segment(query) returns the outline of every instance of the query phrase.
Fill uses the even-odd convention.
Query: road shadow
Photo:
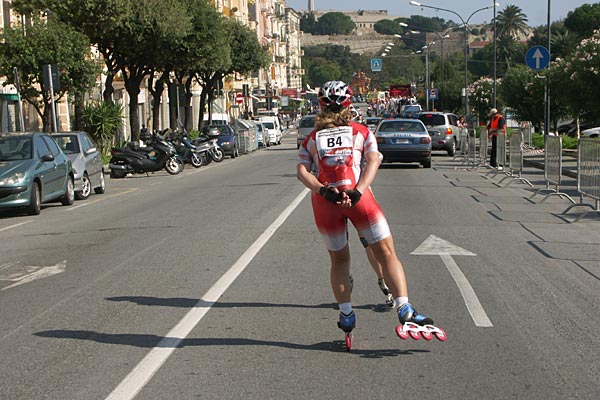
[[[84,340],[107,344],[145,348],[168,348],[179,349],[187,347],[200,346],[204,347],[209,346],[263,346],[284,348],[294,350],[340,352],[346,352],[343,340],[310,344],[304,344],[281,341],[263,340],[244,338],[191,338],[181,339],[148,334],[113,334],[84,330],[48,330],[34,333],[35,336],[47,338]],[[352,349],[352,353],[362,358],[375,358],[394,357],[422,353],[429,353],[429,350],[413,349],[357,349]]]
[[[337,303],[305,304],[281,303],[251,302],[208,302],[201,299],[185,298],[162,298],[146,296],[119,296],[115,297],[109,297],[105,300],[117,302],[128,302],[146,306],[152,306],[182,308],[206,307],[217,308],[293,308],[316,309],[338,309]],[[363,305],[352,305],[356,309],[370,310],[376,312],[387,312],[394,309],[384,304],[367,304]]]

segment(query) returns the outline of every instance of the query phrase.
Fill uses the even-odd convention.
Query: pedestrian
[[[330,278],[332,289],[340,310],[338,327],[346,332],[352,331],[356,323],[356,317],[352,307],[351,297],[350,256],[347,234],[347,218],[351,221],[360,236],[372,251],[375,258],[381,264],[385,280],[392,295],[400,323],[411,322],[421,325],[432,325],[433,320],[417,312],[409,302],[406,279],[403,266],[396,254],[393,240],[387,220],[369,188],[376,175],[380,164],[379,154],[375,137],[365,126],[351,121],[350,105],[353,91],[342,81],[329,81],[319,89],[318,98],[321,110],[316,118],[314,130],[305,138],[300,147],[297,168],[297,178],[312,191],[311,198],[315,222],[329,253],[331,265]],[[317,166],[317,174],[311,174],[313,164]],[[365,158],[364,168],[361,173],[361,158]]]
[[[496,168],[498,167],[498,161],[496,156],[497,142],[497,135],[502,132],[506,134],[506,128],[505,121],[504,117],[500,114],[496,108],[492,108],[489,115],[490,121],[487,126],[488,139],[491,139],[492,144],[491,149],[490,166]]]

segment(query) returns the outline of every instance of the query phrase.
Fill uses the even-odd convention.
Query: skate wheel
[[[408,339],[409,335],[410,334],[402,329],[404,328],[400,325],[396,327],[396,332],[399,337],[404,340]]]
[[[352,347],[353,341],[353,335],[350,333],[346,333],[345,340],[346,351],[350,351]]]
[[[422,336],[424,340],[428,341],[432,340],[433,336],[433,334],[431,332],[427,331],[423,331],[422,333],[421,331],[421,336]]]
[[[415,340],[419,340],[421,337],[421,332],[417,331],[412,331],[412,329],[409,333],[410,336]]]
[[[438,327],[439,332],[435,332],[434,334],[436,338],[440,341],[446,341],[447,337],[445,332],[443,329],[439,328]]]

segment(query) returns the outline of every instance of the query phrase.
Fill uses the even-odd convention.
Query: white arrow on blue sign
[[[371,59],[371,71],[382,71],[382,59]]]
[[[549,65],[550,59],[550,54],[548,50],[543,46],[534,46],[529,49],[528,50],[525,56],[526,63],[531,69],[536,70],[540,70],[545,68]]]

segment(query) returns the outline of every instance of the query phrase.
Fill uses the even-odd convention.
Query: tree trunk
[[[177,107],[178,103],[177,98],[177,82],[168,81],[167,83],[169,96],[169,117],[170,119],[169,126],[172,130],[176,130],[177,128],[178,111]]]
[[[131,137],[131,141],[140,141],[140,125],[138,107],[138,96],[140,92],[140,87],[143,77],[143,76],[131,76],[125,79],[125,87],[129,96],[129,113],[130,123]]]
[[[164,93],[164,86],[168,79],[169,71],[163,71],[159,79],[155,83],[151,75],[149,89],[152,96],[152,130],[158,130],[160,125],[160,114],[162,94]]]
[[[113,84],[113,80],[116,73],[112,72],[109,71],[106,77],[105,83],[105,87],[103,93],[103,101],[106,103],[110,104],[114,104],[113,97],[114,89]]]
[[[79,131],[83,131],[83,118],[84,102],[84,98],[83,93],[74,93],[74,119],[73,126],[74,130]]]
[[[187,132],[191,131],[193,129],[192,112],[192,96],[191,89],[192,77],[188,75],[186,82],[184,86],[185,90],[185,121],[184,125]]]

